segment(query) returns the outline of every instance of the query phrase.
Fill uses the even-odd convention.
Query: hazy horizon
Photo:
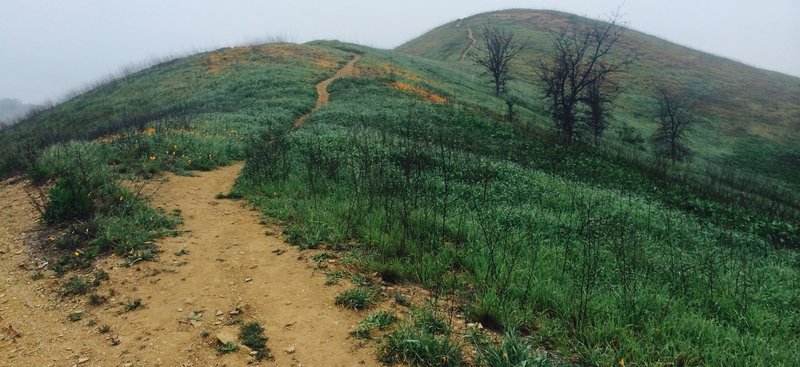
[[[27,103],[39,103],[60,98],[115,73],[125,67],[145,62],[152,59],[277,38],[299,43],[320,39],[334,39],[389,49],[450,21],[488,11],[516,8],[559,10],[599,19],[619,8],[624,21],[633,29],[691,48],[724,57],[756,67],[800,77],[800,24],[793,19],[800,13],[800,3],[784,0],[770,0],[732,4],[726,1],[714,0],[698,4],[688,0],[677,0],[669,3],[642,1],[620,4],[621,0],[529,1],[506,1],[466,0],[458,4],[413,0],[398,5],[359,0],[317,4],[308,0],[276,4],[247,0],[238,1],[235,7],[221,7],[208,0],[159,2],[155,0],[109,2],[97,0],[78,0],[67,3],[51,0],[11,1],[0,4],[0,50],[5,50],[0,65],[0,98],[15,98]]]

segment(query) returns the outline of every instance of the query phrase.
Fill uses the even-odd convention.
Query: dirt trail
[[[327,87],[334,81],[340,78],[346,77],[354,75],[355,70],[354,66],[361,58],[361,56],[356,54],[352,59],[336,72],[334,76],[321,82],[316,85],[316,89],[318,96],[315,106],[311,111],[301,116],[295,120],[294,127],[298,127],[302,125],[310,114],[316,111],[322,107],[328,104],[330,96]]]
[[[473,33],[472,29],[468,27],[467,29],[468,33],[468,38],[470,39],[470,43],[468,47],[463,51],[459,59],[459,61],[463,61],[466,57],[471,49],[476,45],[477,41],[474,36]]]
[[[378,366],[372,347],[358,348],[348,334],[365,315],[333,306],[333,298],[344,286],[324,286],[325,276],[312,268],[310,262],[299,260],[300,252],[275,235],[267,235],[258,215],[239,201],[214,199],[217,193],[227,193],[241,169],[241,164],[199,174],[195,177],[183,177],[170,174],[159,185],[151,204],[169,210],[180,209],[184,220],[182,236],[159,241],[158,245],[164,251],[156,262],[142,262],[130,267],[119,266],[120,258],[112,256],[97,262],[96,266],[110,273],[110,280],[99,287],[98,292],[111,298],[105,306],[88,306],[85,297],[59,300],[57,293],[59,281],[47,270],[45,280],[31,280],[32,268],[38,262],[30,260],[26,247],[34,237],[36,215],[19,183],[0,185],[0,211],[3,220],[0,235],[0,265],[3,287],[0,291],[0,366],[224,366],[243,366],[249,361],[247,351],[220,356],[216,352],[214,336],[223,331],[236,336],[235,320],[258,321],[264,325],[275,360],[259,362],[265,366]],[[144,309],[122,313],[124,303],[137,298],[142,300]],[[83,321],[69,322],[66,316],[72,311],[83,311]],[[111,333],[97,333],[98,325],[110,325]],[[19,337],[6,329],[10,324]]]

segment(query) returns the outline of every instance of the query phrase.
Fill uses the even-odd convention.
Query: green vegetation
[[[137,298],[126,303],[125,304],[123,310],[125,312],[131,312],[140,309],[144,307],[142,300]]]
[[[339,80],[331,85],[332,103],[311,115],[301,129],[267,135],[248,152],[245,168],[235,190],[262,207],[267,215],[285,220],[298,245],[350,249],[361,265],[379,272],[384,281],[421,283],[435,293],[454,296],[463,302],[467,318],[498,330],[514,328],[535,335],[531,342],[599,364],[616,363],[621,357],[633,363],[651,364],[666,361],[711,364],[785,362],[797,359],[795,349],[778,346],[770,335],[781,335],[795,347],[799,342],[792,336],[800,316],[794,309],[800,297],[792,286],[798,279],[796,252],[798,200],[769,186],[688,166],[673,169],[648,156],[622,149],[595,148],[579,143],[565,148],[551,132],[528,125],[497,124],[503,114],[491,112],[492,97],[479,97],[480,87],[459,89],[457,72],[437,62],[364,49],[361,70],[379,70],[388,64],[402,71]],[[455,102],[442,104],[399,83],[416,86]],[[420,331],[407,329],[401,337],[445,342]],[[362,291],[337,297],[339,305],[368,298]],[[454,82],[437,90],[445,78]]]
[[[370,314],[365,318],[351,334],[356,337],[362,339],[372,339],[372,333],[377,330],[381,331],[385,330],[399,320],[394,313],[387,311],[379,311]]]
[[[72,322],[76,322],[82,320],[83,318],[83,313],[81,312],[72,312],[68,314],[68,320]]]
[[[261,360],[267,358],[273,358],[270,351],[266,344],[268,339],[264,333],[264,328],[257,322],[251,322],[241,326],[238,337],[242,344],[257,352],[256,355],[256,359]]]
[[[217,348],[218,354],[222,355],[236,352],[239,350],[239,346],[237,345],[233,342],[227,342],[227,343],[219,345]]]
[[[364,310],[373,307],[377,301],[375,292],[367,288],[353,288],[345,291],[336,296],[335,302],[338,306],[355,310]]]
[[[554,366],[555,364],[548,359],[546,355],[536,353],[524,338],[520,337],[516,332],[509,332],[505,334],[502,343],[497,345],[488,340],[483,333],[475,329],[471,329],[467,337],[474,345],[477,353],[477,365],[488,367],[541,367]]]
[[[437,367],[450,367],[463,366],[463,361],[461,345],[451,338],[449,326],[444,330],[438,330],[428,323],[429,319],[415,318],[413,323],[400,326],[397,330],[387,335],[381,348],[380,353],[381,361],[388,364],[405,363],[412,366]]]
[[[694,50],[632,30],[626,32],[621,47],[612,56],[620,56],[634,49],[640,55],[627,74],[620,81],[625,90],[615,102],[618,106],[606,136],[610,138],[627,126],[648,137],[655,129],[655,112],[657,105],[657,87],[664,85],[680,86],[682,93],[696,97],[697,129],[692,135],[698,155],[698,162],[707,161],[733,169],[776,179],[796,190],[800,187],[800,162],[792,158],[798,156],[800,128],[796,121],[800,120],[800,79],[779,73],[758,69],[730,60]],[[528,40],[528,46],[513,65],[519,78],[508,86],[519,99],[518,106],[536,111],[544,107],[532,65],[548,58],[552,52],[549,31],[558,31],[573,23],[583,27],[598,22],[575,15],[553,11],[517,9],[480,14],[443,25],[398,47],[397,51],[437,60],[447,61],[451,68],[477,74],[481,70],[469,64],[469,57],[460,62],[461,54],[469,47],[468,28],[477,36],[487,24],[514,33],[517,39]],[[546,117],[533,120],[541,126],[553,127],[553,122]],[[504,105],[497,102],[497,109]]]
[[[155,256],[152,239],[171,233],[177,219],[150,209],[137,190],[118,183],[121,178],[139,179],[167,170],[185,174],[245,159],[245,167],[231,195],[249,199],[268,216],[284,221],[286,238],[299,247],[349,252],[354,270],[377,274],[384,283],[418,282],[436,297],[452,299],[467,320],[507,334],[501,344],[473,342],[483,365],[549,364],[533,350],[543,348],[589,365],[614,365],[621,359],[637,365],[791,365],[800,359],[800,254],[800,198],[791,164],[776,163],[776,154],[793,163],[797,148],[772,148],[762,143],[789,145],[797,132],[789,122],[797,106],[783,98],[795,91],[795,80],[751,69],[636,34],[634,40],[650,42],[644,51],[679,66],[664,69],[649,58],[631,70],[630,80],[642,80],[659,70],[672,79],[710,88],[698,131],[691,136],[704,161],[670,167],[638,145],[653,129],[654,100],[648,92],[650,81],[632,85],[618,100],[624,106],[617,116],[620,140],[610,139],[595,147],[578,140],[568,147],[560,143],[532,85],[512,83],[511,89],[519,98],[515,123],[505,123],[505,102],[495,97],[470,66],[332,42],[227,49],[166,63],[72,99],[0,134],[0,173],[26,169],[34,180],[54,184],[42,216],[65,233],[52,243],[68,252],[67,262],[53,262],[53,269],[64,269],[105,251],[116,252],[132,263]],[[413,310],[412,322],[387,331],[380,354],[385,362],[425,366],[463,366],[462,348],[445,318],[431,310]],[[357,77],[337,80],[330,87],[331,103],[310,115],[302,127],[292,128],[293,120],[314,106],[314,84],[331,75],[354,52],[362,54]],[[370,277],[354,276],[356,287],[340,294],[334,302],[346,308],[367,309],[380,297]],[[732,74],[743,78],[730,85],[754,103],[752,111],[776,123],[765,127],[752,122],[737,108],[728,108],[733,96],[724,84]],[[500,22],[537,46],[543,33],[533,33],[514,11],[508,21]],[[766,111],[755,94],[764,85],[776,87],[775,111]],[[480,17],[437,30],[464,38],[465,28]],[[447,54],[467,46],[456,42],[429,51]],[[734,157],[745,158],[735,171],[715,163],[730,163]],[[558,18],[546,13],[529,15],[546,23]],[[328,276],[331,284],[349,275],[338,272]],[[729,118],[737,127],[707,123]],[[399,305],[411,305],[400,293],[392,295]],[[767,139],[747,135],[761,127]],[[372,327],[389,323],[375,315]],[[741,84],[752,82],[754,92],[738,88]],[[679,65],[699,64],[697,73]],[[748,171],[782,179],[781,184]]]
[[[86,294],[92,287],[90,283],[86,280],[78,276],[72,277],[64,284],[62,294],[65,296],[69,296]]]

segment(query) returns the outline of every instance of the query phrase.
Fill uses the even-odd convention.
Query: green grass
[[[345,291],[336,296],[335,301],[336,304],[344,308],[356,310],[358,311],[368,309],[374,306],[377,302],[377,296],[374,291],[364,288],[353,288]]]
[[[694,146],[702,160],[708,160],[748,172],[777,179],[797,190],[800,167],[795,159],[788,158],[780,150],[794,152],[800,137],[800,127],[796,123],[800,115],[800,78],[759,69],[726,59],[687,48],[630,29],[621,47],[638,49],[639,57],[629,74],[621,77],[625,90],[618,100],[612,131],[626,124],[647,135],[653,131],[652,117],[655,104],[654,88],[663,83],[679,86],[698,98],[694,111],[702,118],[693,134]],[[511,85],[513,93],[528,104],[539,105],[532,66],[551,52],[548,31],[561,29],[567,24],[586,24],[592,20],[561,12],[518,9],[480,14],[443,25],[397,48],[401,52],[449,62],[453,68],[467,70],[473,75],[478,75],[480,71],[469,64],[469,58],[460,63],[456,63],[468,44],[467,29],[472,29],[476,37],[485,25],[490,24],[513,31],[521,41],[528,40],[528,46],[514,66],[519,79]],[[538,119],[546,125],[550,119]]]
[[[76,98],[0,135],[0,171],[8,173],[24,167],[36,181],[54,183],[47,222],[67,233],[52,244],[68,256],[52,263],[54,269],[85,266],[98,254],[115,252],[131,263],[158,256],[152,241],[173,231],[177,218],[148,208],[146,200],[118,183],[121,178],[136,179],[171,171],[184,175],[245,159],[245,167],[231,195],[247,198],[268,216],[284,221],[286,238],[299,247],[343,251],[359,274],[378,273],[383,283],[419,283],[437,297],[452,299],[465,319],[508,334],[504,343],[479,345],[484,364],[547,363],[532,350],[542,348],[592,365],[615,365],[622,357],[631,365],[790,365],[799,359],[800,293],[799,289],[800,197],[796,190],[747,173],[747,166],[736,172],[709,162],[670,167],[652,159],[647,152],[609,139],[602,148],[579,143],[566,147],[557,143],[532,88],[522,89],[518,124],[501,123],[504,105],[492,96],[471,67],[335,42],[316,42],[310,45],[221,50],[162,65]],[[426,309],[411,311],[414,324],[389,327],[381,353],[387,363],[460,366],[463,349],[443,316]],[[338,80],[331,85],[331,103],[309,116],[302,128],[291,129],[293,120],[314,106],[314,86],[350,57],[342,49],[362,53],[358,77]],[[369,309],[379,298],[371,277],[351,277],[360,286],[341,293],[334,302],[348,309]],[[626,96],[638,109],[623,109],[618,118],[646,136],[649,98],[642,91]],[[738,141],[708,129],[693,144],[717,140],[736,145]],[[56,138],[42,132],[70,126],[69,121],[87,121]],[[88,139],[114,132],[114,139],[61,143],[63,139]],[[26,152],[56,142],[30,160]],[[350,274],[334,273],[328,279],[334,283]],[[395,301],[409,307],[411,302],[397,294]],[[708,157],[728,153],[724,145]],[[376,320],[369,333],[387,320]]]
[[[786,243],[797,243],[792,223],[797,217],[797,200],[770,190],[761,192],[738,177],[728,177],[693,167],[669,168],[625,150],[599,149],[579,144],[568,148],[557,144],[545,130],[497,123],[491,109],[480,109],[479,92],[453,83],[438,92],[459,105],[440,105],[392,87],[393,77],[411,83],[418,78],[397,73],[339,80],[331,85],[332,103],[311,116],[300,130],[264,138],[263,149],[250,152],[236,189],[265,210],[265,214],[283,219],[302,243],[346,244],[369,269],[389,269],[390,278],[422,284],[438,294],[448,294],[462,300],[467,318],[499,330],[514,328],[534,333],[531,343],[600,364],[616,363],[620,358],[645,365],[683,361],[709,364],[787,362],[797,359],[795,348],[780,348],[769,335],[782,335],[793,346],[799,345],[793,331],[800,315],[780,304],[798,304],[798,293],[788,285],[797,282],[796,253]],[[361,66],[368,71],[386,63],[414,71],[430,87],[459,74],[437,63],[368,49]]]
[[[391,365],[399,363],[404,363],[416,367],[459,367],[464,365],[461,346],[447,335],[435,335],[407,325],[386,336],[384,344],[380,351],[380,358],[382,362]]]

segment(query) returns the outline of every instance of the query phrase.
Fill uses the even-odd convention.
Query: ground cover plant
[[[277,45],[227,49],[170,62],[77,97],[3,133],[0,170],[5,174],[25,168],[35,180],[52,184],[42,218],[66,231],[53,241],[75,262],[114,250],[133,263],[154,256],[153,239],[174,229],[176,219],[151,209],[137,193],[119,183],[119,179],[149,177],[165,170],[185,174],[245,159],[245,166],[232,195],[248,198],[268,216],[283,220],[287,240],[300,247],[353,252],[357,268],[376,273],[384,283],[419,282],[436,296],[455,300],[464,318],[507,335],[501,343],[472,342],[481,353],[478,364],[545,363],[533,349],[545,348],[584,364],[613,365],[624,359],[628,365],[790,365],[800,359],[800,269],[799,199],[792,187],[709,163],[671,166],[630,144],[636,135],[595,146],[578,141],[566,147],[547,126],[548,120],[534,88],[520,89],[515,122],[507,123],[504,103],[468,67],[336,42],[316,42],[309,45]],[[382,353],[384,361],[420,365],[463,365],[463,346],[448,324],[439,323],[431,314],[420,313],[388,332]],[[356,75],[330,84],[331,103],[308,116],[303,125],[293,129],[293,121],[314,107],[314,84],[331,74],[355,53],[361,54]],[[372,307],[377,293],[366,277],[350,279],[358,286],[331,301],[356,310]],[[65,289],[65,296],[90,292],[77,281]],[[262,339],[254,326],[244,338],[255,343]],[[641,99],[645,105],[650,98],[641,93],[620,98]],[[640,111],[626,111],[622,120],[631,120]],[[375,318],[371,330],[389,321]],[[330,278],[331,285],[346,276],[338,273]]]
[[[796,348],[783,348],[785,342],[797,347],[798,312],[780,305],[798,305],[796,258],[789,229],[784,243],[761,231],[767,223],[781,223],[791,228],[797,202],[752,193],[739,181],[701,189],[710,172],[689,168],[683,171],[646,163],[642,157],[589,147],[565,148],[544,133],[534,138],[518,126],[496,123],[495,114],[473,112],[481,102],[470,98],[469,89],[462,94],[435,89],[424,74],[435,74],[438,64],[404,60],[375,51],[362,56],[363,76],[334,82],[331,103],[310,116],[301,129],[267,136],[247,154],[247,163],[236,190],[264,208],[266,214],[285,219],[297,243],[313,243],[315,247],[350,248],[387,282],[419,281],[435,293],[461,298],[467,318],[497,330],[513,330],[530,336],[534,345],[551,347],[567,355],[576,354],[587,363],[612,364],[623,358],[629,363],[732,364],[790,363],[797,359]],[[434,102],[422,94],[394,87],[398,80],[434,92],[450,101],[466,100],[463,104]],[[370,76],[389,60],[408,69]],[[406,330],[396,341],[423,337],[415,331]],[[739,205],[750,195],[759,195],[762,204]],[[412,357],[394,356],[412,364]],[[780,346],[772,337],[782,335]]]

